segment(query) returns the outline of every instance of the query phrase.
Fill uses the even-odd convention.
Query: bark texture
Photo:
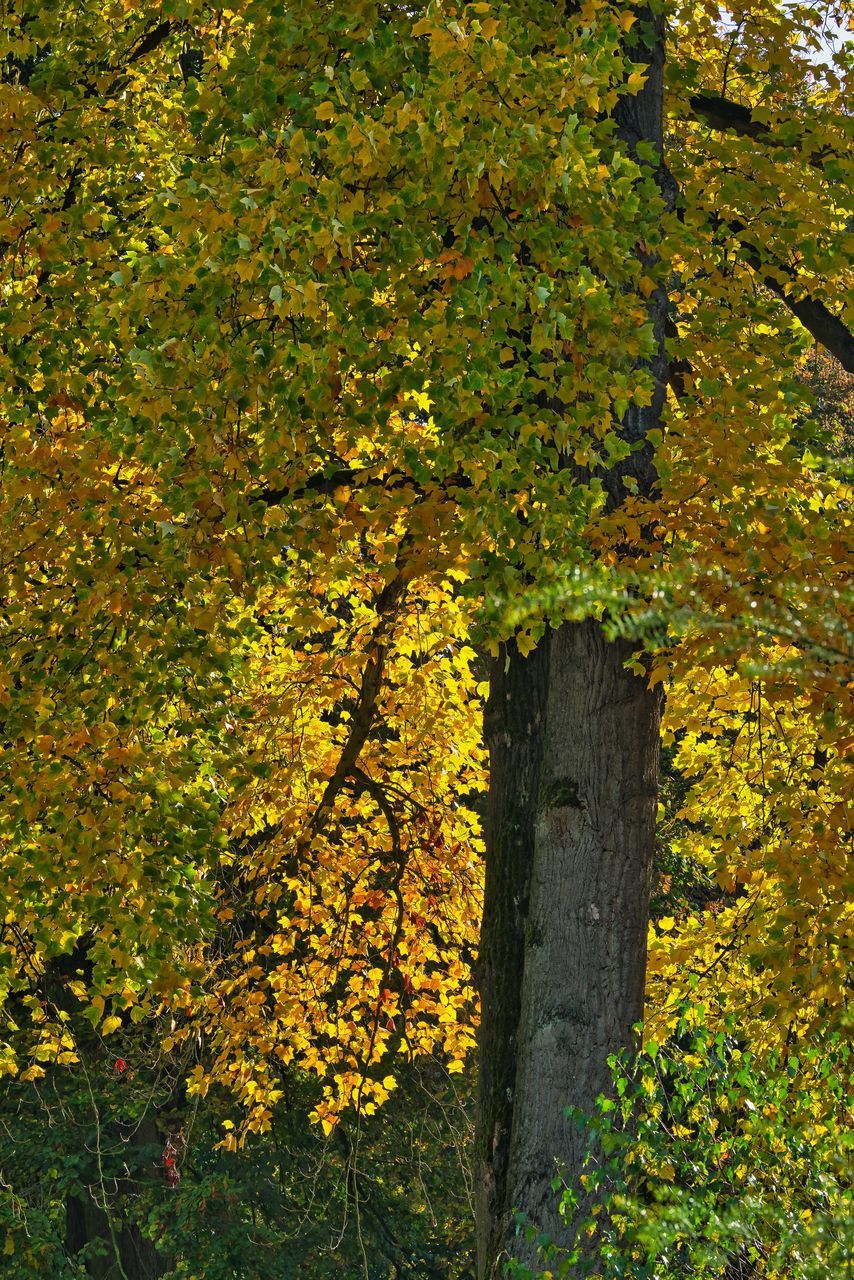
[[[535,1252],[516,1231],[514,1210],[557,1242],[568,1238],[551,1182],[560,1168],[574,1182],[586,1153],[582,1134],[563,1115],[567,1105],[589,1112],[609,1081],[607,1056],[630,1041],[632,1028],[642,1013],[658,768],[661,695],[624,669],[631,645],[607,641],[597,622],[558,627],[527,659],[509,645],[494,666],[486,723],[492,773],[486,831],[488,858],[480,973],[482,1010],[477,1164],[479,1277],[493,1280],[509,1257],[532,1264]]]
[[[624,670],[632,646],[606,640],[597,623],[564,624],[552,637],[548,697],[524,948],[520,1013],[517,1034],[517,1072],[505,1198],[507,1210],[520,1210],[536,1228],[558,1242],[567,1236],[551,1181],[562,1171],[575,1183],[587,1152],[584,1134],[564,1113],[568,1105],[591,1113],[596,1097],[610,1086],[607,1056],[631,1041],[632,1026],[642,1017],[659,750],[660,692],[648,690],[646,680]],[[517,1237],[512,1220],[506,1226],[505,1250],[521,1260],[533,1264],[533,1248]]]
[[[485,712],[485,733],[490,755],[490,785],[485,822],[487,856],[483,920],[478,969],[483,1014],[479,1030],[479,1064],[478,1129],[475,1154],[476,1217],[479,1259],[497,1258],[505,1246],[505,1206],[517,1065],[517,1038],[522,994],[520,977],[523,969],[530,880],[534,859],[536,813],[545,740],[545,722],[551,636],[548,632],[533,654],[524,659],[511,641],[490,664],[490,695]]]

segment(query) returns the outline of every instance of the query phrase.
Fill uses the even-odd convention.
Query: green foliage
[[[459,1075],[451,1079],[435,1060],[401,1072],[399,1088],[375,1117],[337,1126],[328,1138],[305,1118],[319,1091],[297,1072],[288,1072],[285,1101],[276,1108],[269,1131],[233,1153],[222,1148],[222,1124],[240,1123],[232,1098],[212,1091],[203,1103],[188,1101],[177,1078],[159,1064],[120,1059],[101,1053],[72,1068],[54,1068],[36,1085],[9,1080],[0,1098],[0,1272],[5,1280],[84,1280],[86,1258],[111,1257],[111,1226],[116,1238],[134,1227],[157,1246],[171,1280],[384,1280],[401,1274],[416,1280],[468,1280],[472,1247],[465,1150],[470,1126],[470,1080]],[[94,1204],[106,1207],[110,1221],[73,1257],[68,1213],[85,1209],[91,1224]]]
[[[577,1218],[575,1250],[550,1263],[543,1276],[589,1276],[602,1280],[834,1280],[844,1273],[854,1245],[854,1207],[850,1171],[850,1139],[841,1138],[846,1123],[849,1047],[839,1035],[817,1036],[786,1053],[763,1053],[746,1048],[733,1021],[724,1033],[708,1029],[702,1006],[685,1006],[673,1039],[661,1046],[649,1041],[633,1061],[612,1059],[616,1094],[600,1100],[595,1118],[573,1117],[590,1131],[590,1153],[582,1191],[563,1186],[562,1210],[567,1219]]]

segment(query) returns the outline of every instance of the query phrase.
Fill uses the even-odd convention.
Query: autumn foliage
[[[331,1135],[341,1114],[372,1115],[413,1056],[439,1054],[452,1075],[463,1072],[477,1020],[474,966],[481,901],[484,654],[510,635],[528,653],[549,624],[592,615],[637,639],[638,669],[667,688],[665,740],[684,787],[663,839],[712,886],[702,902],[679,902],[651,926],[649,1032],[664,1040],[697,979],[714,1031],[735,1015],[758,1056],[842,1027],[852,922],[846,871],[850,540],[850,488],[844,480],[845,324],[852,322],[850,53],[833,50],[828,9],[760,1],[723,19],[714,5],[669,5],[667,181],[615,135],[613,107],[645,83],[629,42],[646,11],[596,0],[573,6],[316,4],[10,0],[0,35],[0,428],[2,432],[0,862],[5,1072],[34,1083],[101,1045],[123,1078],[133,1070],[133,1035],[180,1064],[192,1096],[227,1086],[244,1108],[221,1134],[228,1149],[270,1129],[286,1070],[312,1078],[311,1116]],[[648,298],[669,293],[671,377],[651,492],[611,489],[631,448],[613,424],[654,395]],[[819,377],[813,343],[828,340],[833,360]]]

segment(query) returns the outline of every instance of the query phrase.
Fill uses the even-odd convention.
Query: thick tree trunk
[[[496,664],[487,723],[492,772],[487,826],[487,879],[481,959],[480,1113],[477,1154],[479,1277],[499,1276],[503,1259],[533,1262],[533,1249],[516,1232],[514,1210],[557,1242],[568,1238],[550,1182],[561,1169],[576,1184],[586,1150],[583,1134],[563,1116],[567,1105],[591,1112],[597,1096],[609,1086],[608,1055],[627,1043],[642,1012],[657,782],[661,696],[624,668],[632,646],[606,640],[598,623],[564,624],[527,660],[509,647]]]
[[[633,647],[624,641],[609,642],[593,620],[556,627],[528,659],[508,644],[493,665],[485,725],[491,769],[486,835],[486,885],[480,959],[481,1008],[480,1065],[476,1153],[478,1280],[496,1280],[508,1258],[535,1265],[537,1248],[516,1231],[514,1212],[524,1213],[530,1225],[559,1244],[571,1239],[571,1229],[561,1220],[552,1181],[560,1170],[577,1192],[586,1148],[582,1132],[563,1115],[568,1105],[592,1114],[597,1096],[609,1086],[608,1055],[631,1042],[632,1027],[642,1016],[662,697],[624,667]],[[626,475],[639,493],[649,495],[657,482],[649,431],[660,426],[667,376],[665,346],[666,296],[658,289],[646,304],[659,341],[650,368],[656,385],[651,405],[632,409],[620,425],[621,436],[634,445],[631,455],[602,477],[611,509],[624,500]],[[615,113],[619,134],[632,151],[640,141],[662,147],[664,30],[662,20],[639,12],[637,28],[650,33],[652,44],[631,51],[648,75],[642,92],[622,98]],[[660,186],[667,197],[664,166]]]
[[[503,1250],[505,1234],[505,1204],[517,1066],[517,1033],[519,1024],[530,879],[534,858],[535,824],[545,732],[551,634],[547,634],[530,657],[522,658],[513,642],[503,647],[490,669],[490,695],[485,714],[485,733],[490,755],[490,787],[484,825],[487,851],[484,909],[479,961],[482,1015],[479,1033],[479,1090],[475,1169],[476,1212],[479,1259],[496,1258]]]

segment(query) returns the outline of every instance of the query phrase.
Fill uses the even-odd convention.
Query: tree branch
[[[353,468],[342,468],[330,473],[319,472],[306,479],[302,484],[279,489],[271,489],[267,488],[253,492],[249,500],[261,502],[268,506],[281,505],[287,501],[296,501],[309,494],[320,494],[330,496],[339,488],[350,486],[361,473]]]
[[[338,489],[348,487],[361,488],[367,486],[380,486],[388,491],[403,487],[409,487],[422,497],[426,494],[423,486],[411,476],[401,472],[393,472],[385,476],[370,475],[370,469],[350,468],[340,468],[330,472],[317,472],[302,482],[291,487],[276,489],[265,488],[252,492],[249,500],[271,506],[282,505],[287,502],[295,502],[311,494],[330,496]],[[441,487],[453,486],[459,490],[471,487],[471,480],[461,472],[445,478]]]
[[[771,147],[803,146],[803,138],[798,138],[791,142],[774,136],[771,126],[755,118],[750,108],[720,96],[702,93],[693,95],[689,100],[690,109],[713,129],[722,132],[730,132],[753,139]],[[825,158],[839,154],[832,148],[827,147],[808,156],[809,163],[815,168],[822,169]]]
[[[127,66],[140,60],[156,49],[169,35],[176,26],[171,20],[165,20],[156,27],[146,33],[129,53],[127,59]]]
[[[732,220],[725,225],[738,237],[746,261],[760,277],[763,283],[792,313],[811,334],[815,340],[837,359],[849,373],[854,373],[854,335],[840,318],[834,315],[822,301],[808,294],[799,298],[792,295],[769,270],[787,276],[795,287],[798,283],[797,271],[777,261],[764,262],[755,246],[741,238],[746,229],[743,224]]]
[[[765,139],[771,132],[769,124],[754,119],[750,108],[715,95],[707,94],[695,94],[689,100],[690,108],[711,127],[719,131],[731,131],[743,136]]]
[[[375,606],[378,619],[363,672],[357,704],[350,722],[350,731],[332,776],[328,779],[324,792],[310,825],[313,834],[322,829],[326,817],[345,781],[352,776],[361,752],[373,726],[384,673],[387,645],[385,637],[390,615],[394,613],[405,592],[405,580],[399,569],[394,577],[385,585],[377,598]]]
[[[820,345],[838,359],[848,373],[854,373],[854,335],[840,319],[832,314],[822,302],[808,295],[800,299],[793,298],[773,277],[763,276],[763,282],[789,309]]]
[[[686,378],[690,377],[696,381],[695,371],[690,361],[686,357],[675,358],[670,353],[668,363],[668,384],[680,402],[687,396]],[[665,322],[665,336],[668,344],[678,340],[679,336],[678,329],[675,321],[669,313]]]

